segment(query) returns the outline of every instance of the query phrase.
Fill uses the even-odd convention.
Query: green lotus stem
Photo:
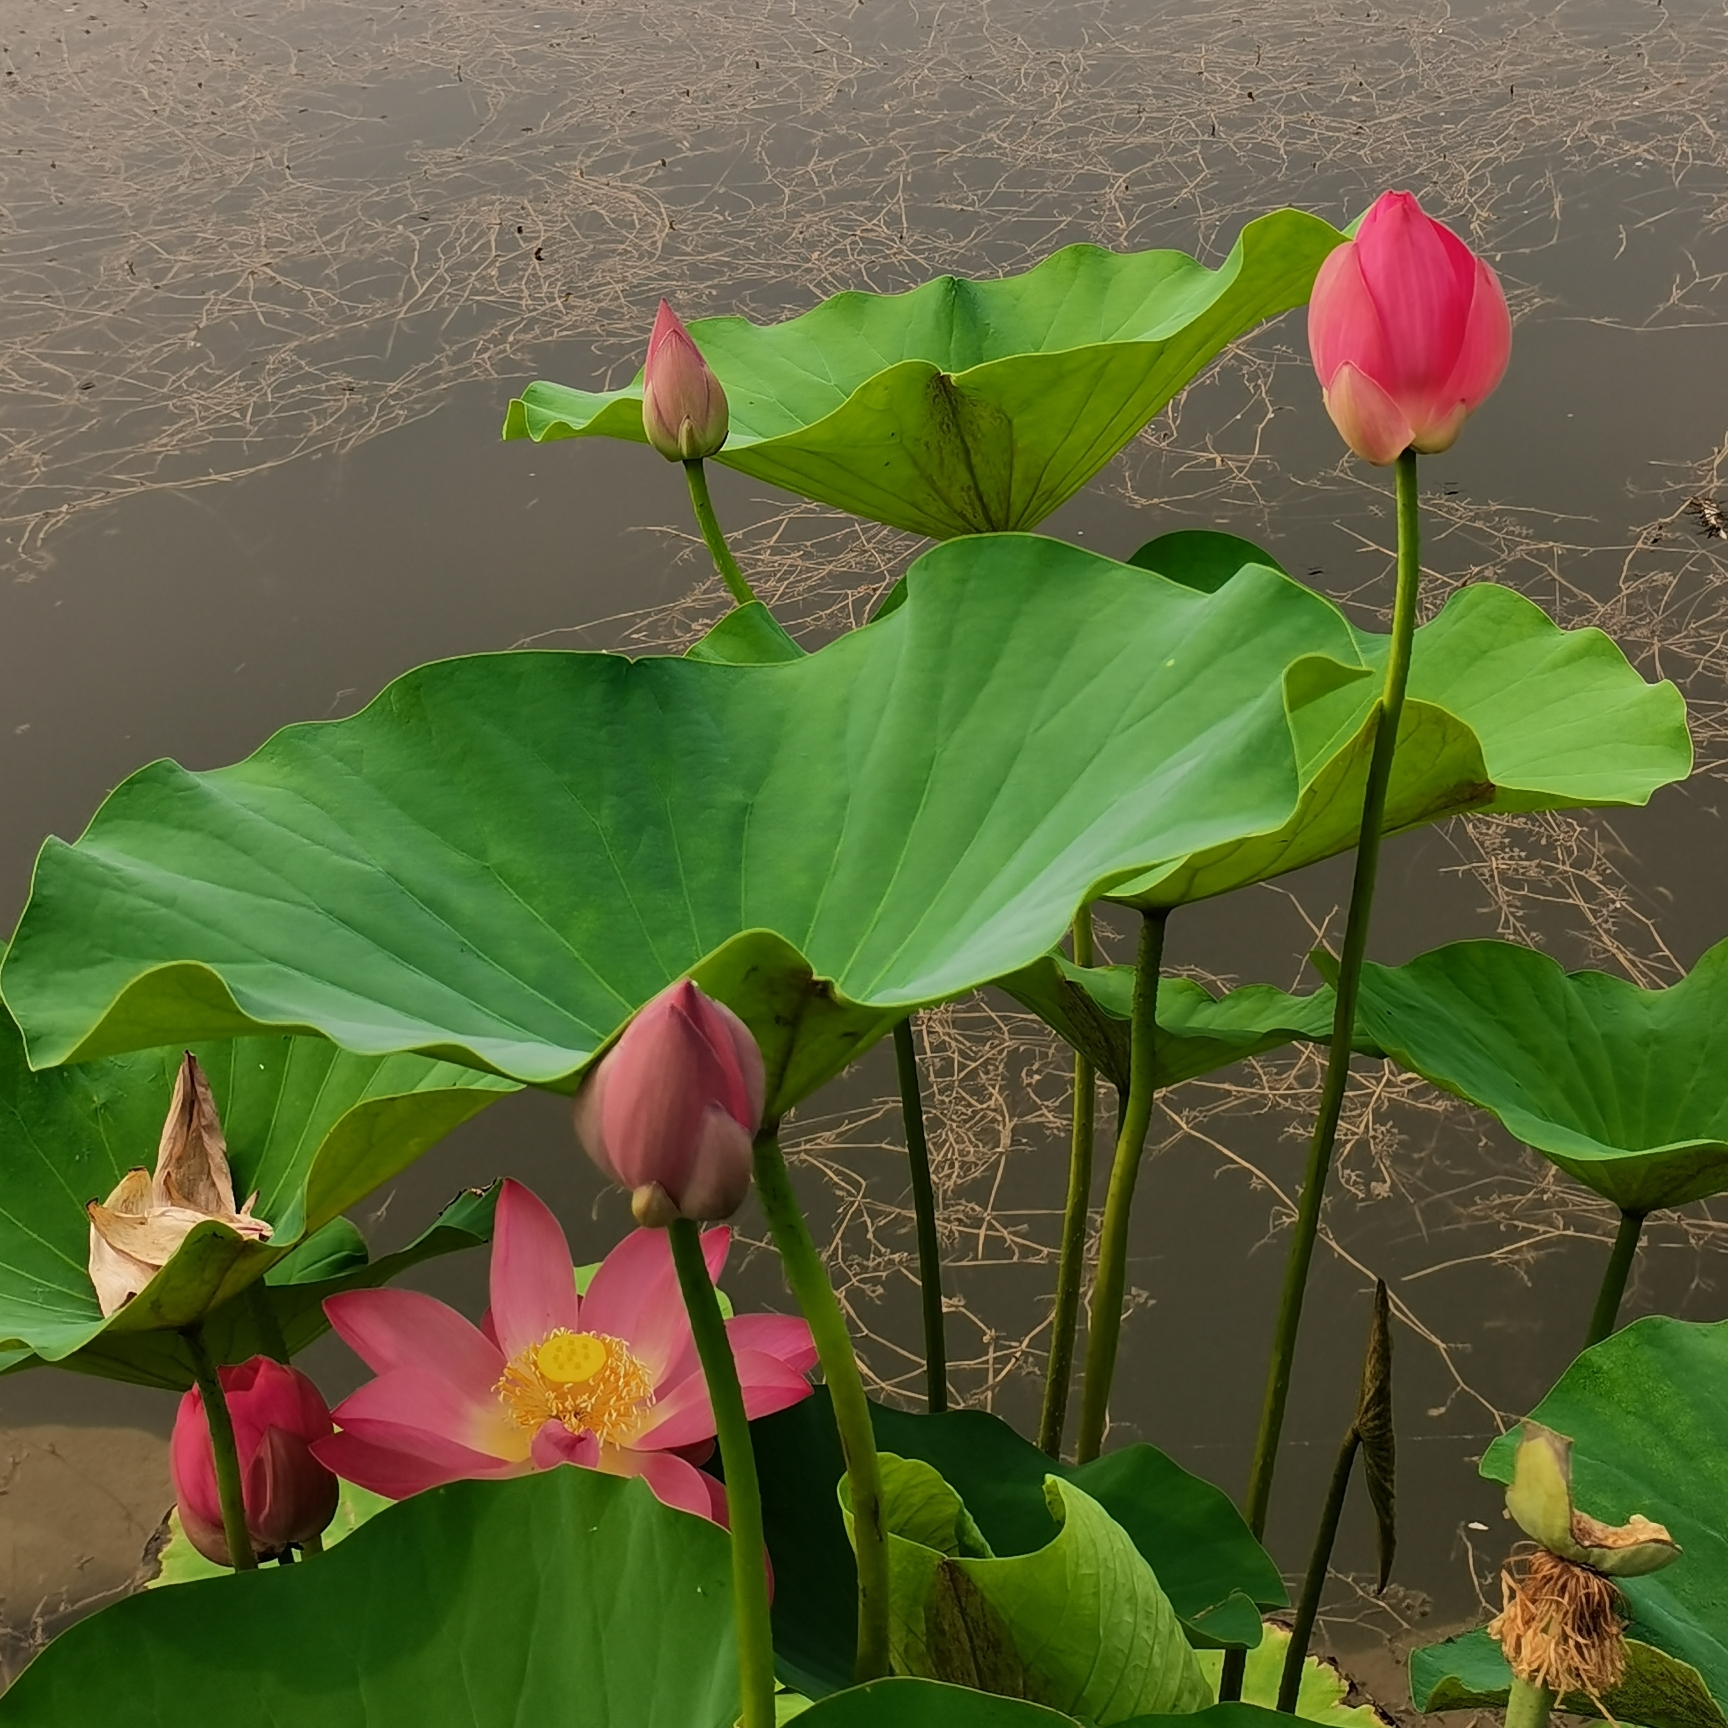
[[[1514,1676],[1510,1688],[1505,1716],[1505,1728],[1547,1728],[1557,1696],[1547,1688]]]
[[[1627,1283],[1639,1246],[1646,1213],[1623,1210],[1615,1239],[1599,1290],[1585,1342],[1585,1349],[1600,1343],[1615,1330]]]
[[[889,1567],[882,1507],[881,1474],[869,1407],[845,1318],[793,1191],[778,1139],[778,1122],[765,1124],[755,1141],[755,1180],[758,1194],[789,1284],[810,1327],[829,1393],[846,1467],[858,1578],[858,1636],[854,1673],[859,1683],[886,1675],[889,1668]]]
[[[1396,463],[1397,573],[1391,645],[1375,725],[1350,902],[1337,978],[1334,1020],[1327,1064],[1276,1321],[1269,1374],[1250,1475],[1245,1516],[1256,1538],[1264,1534],[1305,1294],[1349,1070],[1356,1004],[1369,927],[1384,817],[1408,675],[1420,573],[1416,454],[1406,449]]]
[[[1153,1110],[1156,1087],[1155,1038],[1157,993],[1168,910],[1155,909],[1143,912],[1132,1005],[1129,1090],[1122,1108],[1103,1216],[1091,1303],[1076,1458],[1082,1464],[1098,1456],[1102,1444],[1122,1324],[1130,1213]]]
[[[241,1472],[232,1420],[216,1367],[203,1341],[201,1329],[196,1326],[183,1331],[211,1440],[224,1534],[234,1570],[254,1570],[258,1565],[247,1527]]]
[[[908,1154],[915,1221],[926,1363],[927,1407],[930,1413],[944,1412],[948,1406],[940,1243],[937,1226],[937,1213],[925,1124],[918,1060],[910,1016],[895,1026],[893,1035]]]
[[[703,459],[695,458],[683,462],[696,519],[717,570],[736,603],[741,606],[753,602],[757,598],[743,574],[726,541],[714,510],[707,483]]]
[[[1069,1397],[1082,1287],[1095,1147],[1096,1079],[1093,1064],[1077,1050],[1074,1055],[1070,1160],[1052,1324],[1051,1343],[1037,1445],[1051,1458],[1060,1458]],[[1091,966],[1095,959],[1091,906],[1087,904],[1076,914],[1072,928],[1073,960],[1077,966]]]
[[[719,1302],[703,1256],[700,1227],[689,1219],[677,1218],[669,1226],[671,1252],[713,1410],[725,1480],[732,1554],[732,1572],[742,1712],[739,1728],[774,1728],[776,1683],[761,1499],[750,1431],[737,1368]]]
[[[1341,1447],[1327,1491],[1282,1670],[1276,1708],[1282,1712],[1296,1714],[1304,1664],[1321,1601],[1342,1511],[1361,1437],[1353,1422]]]

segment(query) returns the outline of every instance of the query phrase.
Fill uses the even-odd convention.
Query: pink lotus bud
[[[1443,451],[1454,443],[1465,419],[1490,395],[1504,374],[1510,352],[1511,324],[1505,299],[1493,270],[1446,227],[1426,216],[1410,193],[1386,192],[1363,217],[1354,240],[1334,249],[1319,271],[1309,306],[1309,342],[1329,413],[1349,448],[1376,466],[1391,463],[1408,447],[1427,454]]]
[[[258,1559],[271,1558],[322,1533],[335,1515],[340,1487],[336,1476],[313,1456],[310,1443],[330,1437],[334,1429],[329,1409],[315,1385],[299,1371],[259,1355],[242,1365],[221,1367],[218,1372],[235,1432],[248,1532]],[[194,1548],[221,1566],[233,1564],[224,1532],[212,1444],[199,1390],[194,1386],[181,1399],[170,1445],[170,1467],[181,1524]]]
[[[632,1193],[632,1208],[640,1224],[663,1226],[679,1215],[699,1222],[727,1218],[741,1205],[752,1180],[752,1138],[762,1119],[765,1091],[764,1059],[751,1033],[737,1015],[684,979],[649,1001],[586,1080],[575,1101],[575,1130],[596,1165]]]
[[[644,371],[643,422],[649,443],[668,460],[690,460],[711,456],[725,444],[729,428],[729,413],[726,395],[686,329],[669,305],[662,299],[650,339]]]

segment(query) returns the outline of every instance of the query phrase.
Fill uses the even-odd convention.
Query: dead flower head
[[[272,1226],[250,1215],[256,1194],[237,1210],[223,1133],[207,1079],[189,1051],[179,1070],[159,1146],[154,1177],[140,1167],[128,1172],[105,1202],[91,1201],[86,1208],[90,1221],[89,1271],[104,1318],[112,1315],[138,1294],[170,1259],[195,1225],[212,1219],[227,1226],[246,1240],[267,1241]]]

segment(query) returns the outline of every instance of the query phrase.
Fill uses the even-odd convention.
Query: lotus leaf
[[[295,1565],[144,1592],[114,1604],[57,1637],[0,1698],[2,1728],[54,1728],[100,1723],[106,1728],[179,1728],[187,1722],[221,1723],[226,1728],[518,1728],[521,1723],[581,1721],[585,1728],[731,1728],[739,1707],[727,1536],[716,1525],[661,1505],[643,1483],[568,1466],[501,1482],[462,1482],[421,1494],[371,1519],[330,1552]]]
[[[1623,1685],[1602,1700],[1617,1719],[1651,1728],[1721,1728],[1728,1705],[1728,1540],[1720,1510],[1728,1500],[1728,1321],[1702,1325],[1653,1316],[1633,1323],[1582,1354],[1532,1414],[1534,1420],[1572,1440],[1572,1487],[1579,1510],[1613,1525],[1640,1514],[1667,1527],[1682,1551],[1674,1563],[1650,1575],[1617,1580],[1628,1609],[1629,1672]],[[1496,1644],[1479,1633],[1420,1651],[1412,1660],[1412,1690],[1420,1709],[1503,1707],[1509,1676]],[[1517,1434],[1497,1439],[1482,1460],[1481,1473],[1492,1482],[1510,1482]],[[1567,1707],[1597,1712],[1576,1700]]]
[[[1163,977],[1158,986],[1156,1056],[1157,1085],[1174,1086],[1299,1038],[1323,1041],[1331,1036],[1334,997],[1330,987],[1302,997],[1265,985],[1246,985],[1218,998],[1192,979]],[[1121,1091],[1128,1086],[1134,968],[1128,966],[1078,967],[1060,955],[1049,955],[996,982],[1092,1062],[1098,1073]]]
[[[356,1057],[319,1038],[277,1036],[195,1046],[220,1108],[239,1195],[258,1191],[257,1214],[274,1226],[270,1243],[247,1243],[219,1223],[199,1224],[148,1287],[105,1323],[87,1269],[90,1237],[85,1202],[106,1197],[129,1167],[152,1164],[180,1057],[179,1049],[154,1049],[43,1073],[30,1072],[15,1023],[0,1010],[0,1367],[43,1361],[176,1389],[191,1383],[190,1364],[174,1330],[205,1319],[224,1360],[244,1359],[279,1331],[305,1342],[324,1324],[316,1303],[338,1283],[377,1281],[402,1265],[483,1239],[490,1229],[490,1200],[460,1201],[433,1232],[402,1255],[366,1268],[364,1245],[339,1213],[408,1165],[420,1152],[515,1086],[466,1068],[413,1056]],[[248,1290],[263,1275],[263,1292]]]
[[[872,1406],[877,1443],[883,1450],[929,1463],[962,1499],[984,1542],[996,1556],[1029,1554],[1049,1544],[1056,1530],[1043,1492],[1047,1475],[1078,1486],[1108,1512],[1151,1566],[1193,1644],[1254,1644],[1261,1636],[1260,1611],[1287,1603],[1280,1574],[1227,1495],[1147,1445],[1129,1446],[1078,1468],[1052,1461],[999,1418],[975,1410],[920,1416]],[[753,1424],[768,1541],[777,1583],[774,1607],[777,1658],[784,1679],[812,1697],[845,1685],[850,1677],[855,1627],[855,1571],[834,1493],[843,1471],[839,1442],[824,1390],[797,1406]]]
[[[1155,1574],[1120,1525],[1082,1489],[1051,1474],[1042,1487],[1056,1532],[1045,1545],[1025,1555],[993,1556],[958,1495],[928,1463],[884,1453],[882,1513],[890,1557],[891,1658],[899,1671],[1049,1704],[1109,1728],[1136,1715],[1193,1712],[1212,1696]],[[849,1484],[838,1484],[843,1507]]]
[[[902,295],[843,293],[788,321],[763,327],[734,316],[698,320],[689,329],[730,400],[730,436],[715,460],[798,494],[933,538],[1035,526],[1080,488],[1233,341],[1264,320],[1306,301],[1321,261],[1344,237],[1319,218],[1286,209],[1251,222],[1217,271],[1173,250],[1119,255],[1085,244],[1064,248],[1020,276],[978,283],[944,276]],[[597,393],[537,382],[510,404],[503,436],[540,440],[599,435],[644,442],[641,374],[621,390]]]
[[[1334,1728],[1383,1728],[1384,1720],[1371,1705],[1348,1705],[1349,1683],[1337,1667],[1327,1661],[1309,1655],[1304,1662],[1295,1715]],[[1271,1622],[1261,1643],[1247,1654],[1241,1694],[1243,1703],[1275,1709],[1290,1638],[1288,1629]],[[1196,1656],[1215,1696],[1224,1661],[1222,1651],[1199,1651]]]
[[[901,609],[811,655],[773,666],[530,651],[443,662],[406,675],[352,720],[288,728],[240,766],[198,775],[158,762],[122,784],[75,846],[49,841],[3,979],[39,1065],[197,1036],[312,1030],[368,1055],[412,1049],[565,1091],[640,1003],[683,972],[740,1011],[765,1047],[773,1113],[802,1099],[908,1011],[1026,966],[1054,943],[1082,899],[1207,893],[1349,844],[1358,815],[1369,677],[1358,638],[1331,605],[1275,571],[1250,564],[1209,595],[1038,536],[969,537],[926,554]],[[1516,718],[1549,752],[1493,733],[1491,704],[1477,704],[1489,745],[1429,701],[1412,701],[1394,806],[1407,824],[1475,802],[1636,801],[1684,769],[1688,750],[1678,695],[1645,685],[1603,637],[1563,633],[1507,591],[1479,587],[1454,600],[1425,639],[1474,639],[1487,613],[1524,646],[1486,648],[1545,693],[1517,696]],[[1520,777],[1497,790],[1481,786],[1483,752],[1519,759]],[[1437,726],[1472,759],[1461,767],[1423,744]]]
[[[1399,967],[1365,966],[1357,1023],[1395,1062],[1495,1115],[1512,1135],[1627,1212],[1642,1213],[1704,1198],[1728,1190],[1728,941],[1707,950],[1688,975],[1667,988],[1647,989],[1596,971],[1568,973],[1544,954],[1500,941],[1467,941],[1438,948]]]

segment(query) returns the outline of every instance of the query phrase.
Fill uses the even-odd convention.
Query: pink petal
[[[1384,341],[1385,369],[1376,364],[1369,369],[1376,381],[1414,420],[1445,386],[1459,355],[1475,286],[1475,260],[1467,245],[1448,229],[1424,214],[1413,195],[1390,191],[1378,198],[1359,226],[1355,246],[1363,280],[1377,312]]]
[[[221,1527],[220,1503],[216,1481],[213,1450],[197,1389],[190,1389],[180,1399],[170,1442],[169,1471],[184,1525],[192,1518],[205,1527]]]
[[[751,1351],[775,1357],[797,1372],[806,1373],[816,1366],[817,1353],[808,1324],[801,1317],[762,1313],[738,1315],[727,1322],[727,1331],[735,1352]]]
[[[765,1098],[765,1067],[761,1049],[745,1022],[730,1007],[693,987],[698,1023],[715,1052],[721,1068],[727,1071],[735,1089],[719,1100],[751,1136],[761,1124]]]
[[[711,1487],[712,1479],[683,1460],[667,1453],[643,1452],[607,1446],[601,1453],[600,1468],[613,1475],[641,1477],[661,1502],[680,1510],[713,1521],[716,1498]]]
[[[601,1173],[614,1183],[623,1185],[623,1179],[613,1163],[605,1145],[602,1129],[604,1095],[609,1068],[606,1060],[602,1059],[583,1080],[573,1103],[573,1124],[578,1140]]]
[[[1389,465],[1410,444],[1413,434],[1409,421],[1389,395],[1366,374],[1347,361],[1338,368],[1325,395],[1325,405],[1343,439],[1353,451],[1375,465]]]
[[[378,1425],[425,1436],[428,1441],[484,1454],[494,1459],[515,1460],[528,1455],[528,1435],[509,1418],[495,1395],[476,1396],[454,1382],[415,1370],[397,1370],[365,1384],[340,1405],[333,1415],[341,1426],[366,1438],[378,1438]]]
[[[324,1311],[338,1334],[378,1375],[409,1368],[456,1382],[472,1392],[490,1394],[506,1366],[502,1352],[454,1309],[421,1292],[388,1287],[340,1294],[325,1300]]]
[[[1334,249],[1321,264],[1308,307],[1308,336],[1312,358],[1323,389],[1329,388],[1338,368],[1347,361],[1376,377],[1386,369],[1387,363],[1379,317],[1362,276],[1355,243],[1347,243]]]
[[[1448,398],[1462,403],[1467,414],[1475,411],[1500,383],[1508,364],[1512,334],[1509,311],[1497,275],[1485,261],[1477,259],[1474,293],[1458,359],[1445,391]]]
[[[480,1454],[471,1454],[469,1467],[450,1457],[433,1458],[368,1441],[346,1431],[315,1443],[311,1449],[315,1457],[338,1476],[372,1492],[397,1500],[455,1480],[522,1474],[530,1467],[525,1461],[505,1466]]]
[[[665,1231],[638,1229],[625,1238],[605,1257],[580,1305],[581,1329],[622,1339],[643,1364],[656,1387],[682,1375],[694,1361],[694,1347]],[[729,1249],[730,1231],[725,1228],[703,1232],[702,1243],[711,1278],[718,1280]]]
[[[753,1176],[753,1136],[718,1105],[708,1105],[700,1127],[688,1178],[677,1203],[683,1217],[704,1222],[728,1218],[738,1210],[749,1192]]]
[[[564,1463],[590,1468],[598,1467],[600,1447],[597,1437],[590,1432],[573,1433],[561,1422],[549,1419],[534,1436],[531,1448],[531,1460],[535,1470],[545,1470]]]
[[[539,1342],[555,1329],[577,1330],[578,1321],[573,1266],[565,1235],[552,1213],[531,1191],[511,1179],[504,1183],[496,1207],[490,1283],[491,1310],[500,1347],[507,1359]]]
[[[715,1425],[705,1380],[699,1371],[684,1378],[654,1405],[654,1424],[635,1439],[633,1447],[643,1450],[669,1450],[686,1447],[715,1434]],[[747,1419],[754,1420],[786,1408],[810,1395],[812,1387],[802,1374],[774,1356],[751,1350],[735,1350],[734,1356],[742,1388]]]

